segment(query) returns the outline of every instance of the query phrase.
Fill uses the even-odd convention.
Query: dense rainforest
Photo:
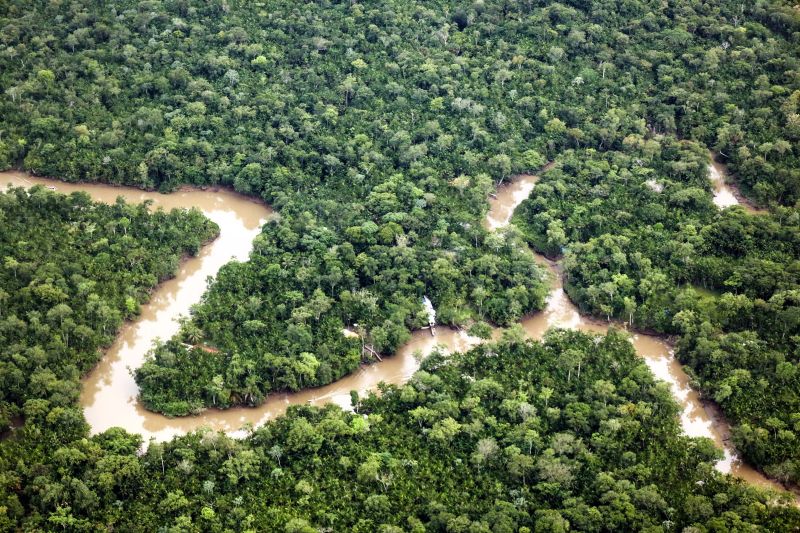
[[[366,15],[363,5],[280,2],[261,6],[197,3],[89,5],[6,3],[6,39],[16,44],[4,49],[2,82],[10,91],[0,105],[8,130],[3,138],[15,149],[6,159],[38,174],[125,183],[168,190],[183,182],[233,185],[238,191],[258,195],[280,211],[280,220],[266,227],[249,262],[224,269],[196,311],[187,333],[225,352],[223,359],[202,351],[191,354],[198,368],[176,373],[167,362],[185,360],[179,356],[156,359],[141,371],[139,381],[149,407],[181,415],[201,405],[227,406],[236,401],[258,402],[271,391],[326,383],[354,369],[363,355],[342,341],[341,326],[359,324],[371,351],[390,354],[407,339],[409,330],[425,324],[421,302],[426,293],[435,301],[440,322],[461,323],[480,313],[498,324],[508,324],[542,307],[547,288],[532,258],[514,243],[496,238],[487,240],[478,222],[494,180],[543,165],[543,156],[518,131],[505,141],[507,151],[493,144],[514,131],[508,120],[480,103],[481,95],[463,95],[460,121],[447,124],[442,111],[453,104],[437,71],[454,56],[444,45],[448,34],[430,42],[441,49],[423,72],[415,67],[420,54],[412,46],[402,55],[399,45],[429,38],[432,21],[415,13],[428,8],[400,3],[389,10],[374,5]],[[199,379],[200,394],[185,397],[178,386]],[[468,72],[456,63],[452,68],[461,84],[469,79]],[[43,84],[29,94],[19,76]],[[224,394],[216,394],[215,376],[225,379]],[[475,126],[478,137],[466,144],[465,136]],[[488,122],[494,115],[506,125],[500,128]],[[444,12],[437,24],[450,24]],[[402,69],[414,70],[403,80]],[[30,79],[31,60],[37,71]]]
[[[536,248],[556,256],[564,252],[565,286],[569,296],[587,312],[603,318],[614,318],[637,327],[678,336],[677,354],[695,378],[696,386],[721,407],[734,426],[734,443],[747,459],[780,480],[800,482],[800,360],[797,353],[800,336],[800,219],[796,210],[776,206],[771,213],[749,214],[741,206],[718,211],[704,191],[708,153],[692,143],[662,139],[651,141],[651,156],[636,150],[598,153],[590,150],[564,152],[555,168],[545,174],[530,199],[522,204],[514,219]]]
[[[480,222],[491,187],[518,172],[533,171],[568,149],[638,149],[648,154],[656,137],[691,139],[725,154],[744,187],[759,203],[793,205],[797,197],[798,78],[794,32],[798,29],[796,14],[777,3],[651,1],[577,3],[482,1],[471,4],[382,2],[374,4],[272,1],[253,5],[234,2],[5,3],[1,78],[5,91],[0,107],[5,118],[4,163],[69,180],[101,180],[169,190],[181,183],[230,184],[243,193],[258,195],[281,211],[281,218],[266,227],[249,262],[225,268],[196,309],[184,335],[221,349],[224,358],[200,350],[184,355],[179,344],[165,346],[137,375],[147,406],[172,414],[186,414],[202,407],[259,402],[272,391],[324,384],[345,374],[373,353],[392,353],[423,322],[421,299],[426,293],[435,302],[440,322],[463,325],[479,319],[506,325],[542,307],[546,289],[533,261],[514,241],[483,231]],[[341,327],[358,324],[369,350],[341,338]],[[693,203],[709,185],[686,191],[685,210],[703,209]]]
[[[721,454],[710,440],[682,437],[669,387],[655,381],[624,335],[613,331],[603,338],[555,329],[541,343],[524,340],[512,329],[500,344],[483,346],[461,355],[431,355],[407,385],[384,387],[379,397],[354,398],[355,413],[332,406],[324,408],[292,407],[287,415],[254,430],[243,441],[203,430],[165,443],[151,443],[144,454],[137,454],[142,438],[115,428],[88,439],[86,424],[65,425],[42,409],[30,410],[25,427],[1,447],[4,465],[14,464],[14,474],[5,474],[4,527],[19,523],[29,529],[149,531],[364,531],[538,532],[581,531],[796,531],[800,510],[786,500],[781,501],[715,470],[713,463]]]
[[[114,205],[93,203],[87,194],[77,193],[65,196],[38,186],[31,189],[13,188],[0,193],[0,370],[0,421],[4,427],[30,409],[50,411],[56,420],[63,416],[66,423],[81,416],[74,409],[80,386],[78,379],[96,364],[101,354],[98,350],[112,342],[122,321],[137,316],[140,304],[148,300],[150,290],[160,282],[174,275],[182,256],[196,254],[203,243],[217,236],[218,228],[198,211],[149,212],[149,204],[127,204],[120,200]]]
[[[797,288],[800,181],[800,16],[790,3],[682,0],[370,2],[34,1],[9,0],[0,4],[0,164],[73,181],[100,181],[171,191],[181,184],[227,185],[272,204],[281,216],[265,226],[248,261],[224,266],[178,337],[159,346],[136,375],[146,407],[173,415],[263,401],[271,392],[326,384],[374,355],[391,353],[427,320],[420,300],[431,297],[440,323],[461,326],[483,321],[506,326],[543,307],[548,281],[522,243],[564,260],[567,293],[587,312],[678,337],[678,352],[702,391],[735,423],[734,442],[751,462],[781,480],[800,481]],[[116,429],[92,438],[74,405],[78,377],[152,284],[174,269],[176,249],[194,250],[214,229],[197,214],[154,214],[118,205],[115,221],[164,217],[172,249],[149,239],[136,268],[129,268],[128,241],[108,254],[113,280],[57,283],[54,270],[101,257],[89,245],[47,271],[71,309],[15,317],[36,326],[5,328],[46,353],[9,355],[20,371],[2,375],[5,417],[24,413],[25,425],[0,445],[4,527],[145,530],[327,529],[468,531],[670,530],[797,529],[797,512],[713,471],[712,444],[679,436],[675,407],[616,333],[598,342],[572,333],[553,333],[543,345],[516,340],[447,358],[432,357],[409,385],[356,403],[357,413],[299,408],[241,441],[203,432],[140,450],[141,440]],[[493,186],[555,161],[515,219],[522,232],[488,233],[481,224]],[[738,208],[717,211],[708,179],[709,149],[730,166],[746,196],[770,211],[754,216]],[[30,298],[15,279],[15,254],[0,273],[7,299]],[[93,283],[107,287],[108,322],[91,315]],[[83,356],[70,328],[86,315]],[[116,237],[141,238],[129,228],[96,224]],[[41,251],[46,234],[22,234]],[[81,239],[65,227],[52,227],[49,234]],[[180,341],[217,347],[221,352],[189,349]],[[344,327],[359,331],[363,341],[342,336]]]

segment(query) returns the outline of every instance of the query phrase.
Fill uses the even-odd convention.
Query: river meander
[[[419,366],[418,355],[430,353],[437,345],[449,351],[466,350],[482,341],[462,332],[439,327],[435,338],[426,330],[415,332],[410,340],[393,355],[376,364],[364,365],[352,374],[327,386],[294,393],[273,393],[263,405],[253,408],[240,407],[223,410],[209,409],[196,416],[170,418],[145,410],[137,400],[138,391],[130,370],[139,367],[156,339],[168,339],[178,332],[178,317],[189,315],[190,306],[199,301],[210,278],[229,260],[247,260],[253,240],[273,212],[264,204],[227,190],[186,190],[167,195],[130,188],[88,183],[71,184],[12,171],[0,173],[0,186],[12,185],[27,187],[40,183],[67,194],[76,191],[87,192],[95,201],[114,202],[119,195],[131,202],[153,201],[155,208],[197,208],[220,226],[220,236],[194,257],[184,261],[174,278],[158,286],[136,320],[125,324],[99,364],[84,379],[80,402],[94,434],[115,426],[161,441],[204,427],[242,436],[245,424],[259,425],[283,413],[290,404],[320,405],[332,402],[349,409],[351,389],[363,394],[375,389],[380,382],[399,384],[406,382]],[[758,485],[781,488],[738,459],[729,444],[729,427],[715,407],[705,405],[689,384],[689,379],[673,355],[673,348],[662,338],[632,333],[630,341],[656,377],[667,382],[682,409],[681,425],[688,436],[711,438],[725,453],[725,459],[718,463],[718,468]],[[553,287],[544,310],[522,320],[521,325],[531,338],[538,339],[551,327],[569,328],[598,333],[606,332],[610,324],[583,317],[565,294],[556,264],[536,254],[538,261],[550,271]],[[515,208],[530,195],[539,177],[525,174],[502,186],[491,200],[484,227],[495,231],[508,224]]]

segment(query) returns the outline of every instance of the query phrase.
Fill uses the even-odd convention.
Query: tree
[[[489,461],[499,453],[499,447],[493,437],[480,439],[477,444],[476,450],[473,454],[472,458],[477,467],[481,468],[483,464]]]
[[[293,453],[316,453],[322,445],[324,438],[305,418],[297,418],[292,424],[288,432],[286,441],[287,449]]]
[[[547,408],[549,400],[553,395],[555,391],[551,388],[547,387],[542,387],[539,393],[539,397],[545,404],[545,408]]]

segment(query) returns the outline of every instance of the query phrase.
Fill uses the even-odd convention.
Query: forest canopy
[[[626,1],[623,11],[615,3],[481,2],[463,6],[446,2],[300,3],[278,0],[254,4],[234,2],[5,3],[0,106],[5,123],[0,162],[68,180],[96,180],[169,190],[181,183],[226,184],[262,198],[280,211],[280,221],[267,225],[250,262],[226,267],[196,310],[191,327],[185,333],[224,350],[224,359],[195,352],[178,373],[167,362],[185,357],[154,357],[140,374],[139,383],[149,408],[183,415],[200,407],[258,403],[272,391],[329,383],[372,356],[341,337],[341,326],[361,325],[368,346],[377,353],[390,354],[423,322],[421,300],[426,294],[434,301],[441,323],[467,326],[475,320],[507,325],[542,307],[546,288],[531,258],[514,242],[484,231],[480,223],[491,188],[519,172],[532,172],[567,149],[609,151],[628,147],[649,153],[656,137],[692,140],[724,154],[745,190],[759,203],[793,205],[798,196],[797,138],[798,68],[792,12],[767,3]],[[701,167],[694,167],[696,186],[680,194],[681,209],[691,212],[709,208]],[[208,394],[216,376],[226,379],[225,394]],[[179,389],[192,380],[199,387],[187,396]],[[565,244],[554,226],[550,246]]]
[[[707,179],[708,154],[695,144],[654,138],[648,152],[631,148],[600,153],[590,150],[564,152],[555,167],[544,175],[529,199],[521,205],[514,220],[535,248],[555,256],[564,253],[565,287],[568,294],[585,312],[607,319],[613,318],[637,328],[678,336],[677,355],[706,397],[718,403],[734,426],[734,442],[746,458],[780,480],[800,482],[800,371],[798,355],[800,267],[800,219],[796,210],[774,206],[772,213],[750,214],[739,206],[719,211],[702,192]]]
[[[380,394],[355,399],[355,413],[332,405],[323,409],[297,406],[240,440],[204,430],[164,443],[152,443],[140,455],[141,438],[115,428],[86,439],[86,426],[70,430],[50,416],[32,413],[19,438],[0,446],[6,466],[24,446],[27,459],[15,469],[19,489],[5,493],[5,526],[19,519],[28,527],[63,525],[79,531],[95,524],[121,531],[265,531],[312,532],[324,527],[339,531],[466,531],[489,532],[538,531],[696,530],[705,531],[749,530],[793,531],[800,520],[800,511],[792,504],[718,472],[712,464],[722,455],[710,440],[681,437],[677,411],[667,385],[656,382],[624,334],[613,331],[604,337],[553,329],[542,343],[509,338],[498,345],[483,346],[464,354],[430,356],[407,385],[383,387]],[[52,439],[60,444],[49,449],[44,443]]]
[[[100,349],[111,344],[122,322],[137,316],[140,304],[148,301],[150,292],[158,283],[173,276],[183,255],[195,255],[203,243],[217,236],[218,227],[196,210],[149,211],[149,203],[128,204],[119,199],[113,206],[92,202],[86,193],[76,193],[66,196],[37,186],[30,189],[10,188],[0,194],[0,366],[0,422],[6,428],[11,419],[22,415],[35,404],[41,409],[74,409],[80,386],[78,379],[95,366],[102,354]]]
[[[450,1],[300,2],[284,0],[7,1],[0,3],[0,169],[17,168],[70,181],[97,181],[169,192],[184,184],[231,187],[270,203],[281,215],[263,227],[248,261],[224,266],[177,337],[158,346],[136,376],[145,406],[172,415],[187,415],[208,407],[259,404],[271,393],[327,384],[379,355],[391,354],[427,321],[421,299],[431,298],[442,326],[509,325],[544,307],[548,280],[524,245],[564,261],[566,292],[585,312],[677,338],[678,355],[707,399],[716,401],[734,425],[734,442],[747,460],[781,481],[800,481],[798,309],[800,162],[800,13],[784,0]],[[355,403],[357,413],[301,408],[238,441],[205,431],[144,448],[140,438],[115,429],[92,437],[75,403],[80,378],[155,283],[172,274],[182,253],[192,253],[217,230],[197,212],[148,213],[146,206],[98,206],[81,194],[64,198],[38,188],[0,195],[0,340],[3,423],[24,414],[25,426],[0,444],[0,528],[138,530],[155,523],[167,530],[352,529],[366,531],[540,531],[793,529],[800,521],[795,510],[714,471],[712,443],[680,437],[674,405],[617,333],[600,340],[556,331],[542,344],[513,341],[427,362],[410,384]],[[482,226],[489,194],[517,174],[535,172],[554,161],[514,220],[521,231],[490,232]],[[727,164],[742,193],[767,211],[759,215],[714,206],[707,168],[712,155]],[[186,348],[186,342],[214,347],[218,352]],[[358,329],[361,339],[345,337],[342,328]],[[562,366],[585,358],[581,372]]]

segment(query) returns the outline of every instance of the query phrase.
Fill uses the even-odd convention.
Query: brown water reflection
[[[725,455],[724,459],[716,464],[720,471],[732,474],[754,484],[784,491],[782,486],[770,480],[738,458],[729,442],[730,428],[715,406],[703,404],[696,390],[689,385],[690,379],[674,356],[674,349],[666,340],[656,336],[634,333],[630,338],[637,353],[643,358],[655,377],[668,383],[675,399],[681,407],[681,425],[687,435],[693,437],[706,437],[712,439]],[[521,324],[530,338],[540,339],[549,328],[554,327],[579,330],[592,333],[605,333],[611,324],[589,318],[581,314],[565,293],[558,265],[539,254],[535,254],[538,262],[547,267],[553,280],[553,288],[548,298],[545,310],[523,320]],[[490,199],[490,210],[485,222],[485,228],[492,230],[497,230],[508,224],[515,209],[533,190],[539,176],[521,175],[511,183],[499,189],[496,195]]]
[[[195,416],[173,419],[145,410],[137,400],[138,390],[129,370],[139,367],[156,339],[168,339],[178,332],[177,318],[188,315],[190,306],[199,301],[206,288],[206,281],[230,260],[246,260],[254,239],[272,211],[261,203],[229,191],[184,191],[166,195],[129,188],[86,183],[70,184],[11,171],[0,173],[0,185],[31,186],[38,183],[56,188],[60,192],[85,191],[98,201],[113,203],[119,195],[131,202],[154,201],[154,206],[167,209],[196,207],[220,226],[221,233],[216,241],[202,249],[199,255],[184,262],[175,278],[159,285],[135,322],[125,324],[116,340],[96,368],[84,379],[81,402],[94,434],[115,426],[161,441],[204,427],[240,436],[247,424],[256,426],[285,412],[290,404],[322,405],[331,402],[350,409],[350,390],[356,390],[363,394],[376,388],[379,383],[402,384],[419,368],[419,355],[429,354],[437,345],[448,351],[463,351],[481,342],[461,331],[439,328],[435,338],[426,330],[415,332],[410,340],[395,355],[375,364],[362,366],[358,371],[330,385],[295,393],[274,394],[261,406],[254,408],[211,409]],[[738,461],[723,437],[729,433],[727,424],[704,407],[697,394],[688,384],[688,377],[673,356],[672,347],[660,338],[635,333],[630,340],[656,376],[669,384],[676,399],[682,406],[681,422],[687,435],[710,437],[726,452],[726,458],[718,464],[718,468],[759,485],[778,487],[754,470]],[[604,334],[610,325],[583,317],[565,294],[556,264],[537,254],[537,260],[548,268],[553,280],[553,289],[548,298],[546,310],[522,320],[522,327],[531,338],[538,339],[551,327],[569,328]],[[532,192],[538,177],[526,174],[501,187],[491,201],[485,224],[488,229],[495,230],[507,225],[515,209]]]

